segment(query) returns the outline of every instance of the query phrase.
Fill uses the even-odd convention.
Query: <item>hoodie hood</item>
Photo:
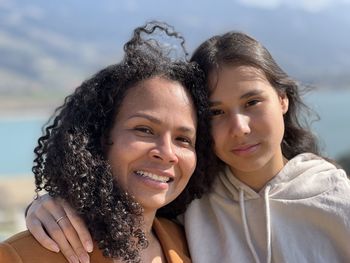
[[[267,186],[269,189],[269,199],[290,200],[295,200],[313,197],[327,191],[335,186],[335,184],[344,183],[343,178],[347,176],[344,171],[335,167],[334,165],[320,157],[310,153],[305,153],[299,155],[288,161],[281,171],[272,179],[267,183],[265,187],[258,192],[255,191],[245,184],[237,179],[232,173],[228,166],[226,167],[224,172],[219,174],[219,179],[235,201],[239,201],[239,192],[243,191],[245,200],[257,199],[262,197],[266,191]]]

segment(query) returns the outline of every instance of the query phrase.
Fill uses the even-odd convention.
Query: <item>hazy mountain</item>
[[[133,28],[151,19],[158,19],[172,24],[186,37],[190,51],[202,41],[212,35],[230,30],[246,31],[264,43],[287,72],[301,80],[320,84],[324,86],[350,87],[350,16],[348,16],[350,5],[343,0],[343,4],[330,5],[323,9],[313,10],[282,4],[270,7],[262,7],[251,4],[255,1],[241,0],[207,1],[155,1],[128,0],[116,1],[111,0],[101,1],[83,0],[77,1],[64,0],[58,1],[0,0],[0,94],[36,93],[45,90],[70,89],[101,67],[119,60],[123,44],[129,37]]]

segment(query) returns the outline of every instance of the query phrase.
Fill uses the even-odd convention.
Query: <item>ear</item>
[[[281,107],[283,114],[287,113],[289,105],[289,100],[287,95],[285,94],[287,93],[282,93],[284,94],[279,95],[280,103],[281,103]]]

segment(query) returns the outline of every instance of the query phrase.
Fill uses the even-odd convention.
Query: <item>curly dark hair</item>
[[[127,262],[140,262],[139,251],[149,245],[141,228],[143,221],[142,215],[143,211],[141,206],[119,186],[111,172],[111,168],[107,161],[104,142],[109,142],[109,134],[116,116],[128,89],[134,87],[140,82],[157,76],[178,82],[185,87],[192,98],[197,114],[197,138],[195,147],[197,154],[197,167],[187,186],[177,199],[157,211],[157,215],[171,218],[184,211],[189,203],[209,190],[215,175],[212,170],[215,166],[215,158],[212,152],[212,143],[210,132],[207,94],[204,88],[205,80],[203,73],[195,63],[189,63],[184,60],[171,58],[163,50],[158,40],[151,39],[153,32],[159,29],[168,35],[182,40],[184,39],[169,26],[163,23],[152,22],[135,29],[131,40],[124,45],[125,56],[120,63],[106,67],[84,82],[70,95],[66,98],[63,105],[59,107],[44,130],[44,134],[38,140],[38,145],[34,151],[36,156],[32,170],[35,176],[36,192],[38,193],[44,188],[51,196],[63,198],[81,215],[105,256],[121,259]],[[149,36],[145,40],[144,35]]]
[[[218,70],[221,66],[230,65],[245,65],[252,66],[263,71],[267,79],[274,88],[278,94],[286,94],[289,101],[289,107],[287,112],[284,116],[285,131],[281,146],[283,154],[288,160],[299,154],[305,152],[311,152],[316,154],[320,154],[317,139],[309,130],[308,117],[312,112],[302,100],[300,93],[301,86],[286,73],[281,68],[276,62],[266,48],[259,42],[246,34],[241,32],[232,31],[221,35],[216,35],[205,41],[195,50],[190,61],[197,62],[208,78],[209,74]]]

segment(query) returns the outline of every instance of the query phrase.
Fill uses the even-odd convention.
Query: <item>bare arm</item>
[[[28,229],[42,246],[54,252],[62,252],[69,262],[76,263],[80,262],[85,263],[89,263],[89,256],[87,252],[91,252],[93,248],[92,238],[84,222],[67,203],[59,199],[53,199],[47,194],[46,194],[33,201],[28,210],[26,216],[26,224]]]

